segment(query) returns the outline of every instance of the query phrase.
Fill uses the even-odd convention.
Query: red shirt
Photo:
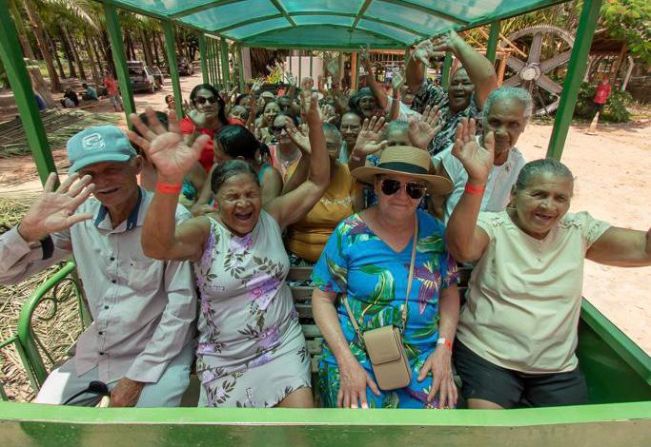
[[[597,104],[605,104],[611,92],[611,86],[607,83],[599,83],[596,89],[596,92],[594,97],[593,102]]]
[[[206,143],[200,155],[199,162],[207,172],[209,172],[214,162],[214,139],[217,134],[215,130],[203,128],[204,129],[199,129],[199,133],[203,135],[207,135],[211,138]],[[189,117],[184,117],[179,123],[179,128],[182,134],[187,135],[195,132],[195,125]],[[228,124],[239,124],[238,120],[234,120],[229,117]]]
[[[106,87],[108,95],[111,96],[117,96],[118,94],[118,84],[116,80],[110,77],[105,77],[104,80],[104,86]]]

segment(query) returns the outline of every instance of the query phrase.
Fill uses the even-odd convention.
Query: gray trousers
[[[195,344],[192,340],[183,349],[169,364],[158,381],[154,383],[147,383],[143,388],[138,401],[135,407],[178,407],[189,384],[191,366],[194,359]],[[74,358],[71,358],[60,367],[50,373],[33,402],[38,403],[61,405],[77,393],[87,388],[90,382],[100,380],[97,367],[80,376],[75,373]],[[69,405],[95,406],[102,397],[90,393],[85,393],[71,401]],[[110,391],[117,385],[118,380],[106,384]]]

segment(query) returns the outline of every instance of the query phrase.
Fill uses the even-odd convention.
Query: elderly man
[[[515,183],[519,172],[525,163],[524,157],[515,146],[532,113],[532,98],[525,89],[511,87],[501,87],[492,91],[485,102],[482,123],[482,135],[476,137],[482,145],[484,139],[489,133],[493,134],[495,149],[494,167],[489,176],[481,206],[481,211],[503,211],[508,204],[512,187]],[[451,138],[449,147],[431,159],[439,174],[452,179],[454,190],[445,198],[433,198],[435,214],[447,221],[466,188],[467,174],[461,163],[451,152],[454,142]],[[474,134],[474,120],[464,119],[459,127]]]
[[[428,147],[430,154],[434,155],[445,149],[454,137],[454,133],[461,119],[478,117],[488,96],[497,86],[497,77],[492,63],[482,55],[477,52],[469,45],[455,32],[451,31],[447,37],[434,44],[428,40],[421,43],[411,55],[406,68],[406,83],[409,90],[415,95],[411,108],[418,113],[424,113],[426,106],[437,107],[441,114],[440,120],[442,127]],[[425,67],[437,51],[451,51],[463,66],[451,75],[449,87],[446,91],[435,85],[427,83],[425,79]]]
[[[36,403],[93,405],[99,397],[83,392],[92,380],[105,382],[111,392],[111,405],[149,407],[178,406],[189,381],[189,372],[193,357],[194,320],[196,313],[196,300],[191,269],[188,262],[163,262],[148,258],[143,254],[140,241],[143,222],[153,195],[138,187],[137,178],[142,162],[123,132],[113,126],[90,127],[73,136],[67,145],[72,175],[54,192],[56,177],[53,173],[46,183],[45,192],[31,207],[19,225],[0,237],[0,282],[16,282],[73,254],[94,322],[79,338],[75,355],[49,375],[35,400]],[[179,205],[176,216],[179,221],[191,216]]]

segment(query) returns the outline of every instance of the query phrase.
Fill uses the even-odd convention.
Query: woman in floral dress
[[[451,370],[451,350],[459,313],[456,263],[448,254],[443,235],[443,224],[418,207],[427,188],[434,194],[446,194],[452,187],[447,179],[429,174],[431,164],[427,151],[407,146],[397,146],[384,149],[378,166],[357,168],[351,173],[359,180],[373,184],[379,204],[343,220],[332,234],[313,272],[313,313],[326,341],[319,369],[319,390],[326,407],[422,408],[447,407],[456,405],[457,393]],[[411,382],[404,388],[379,392],[371,365],[340,297],[345,293],[353,315],[362,331],[391,325],[402,327],[401,315],[405,302],[412,249],[415,240],[416,245],[413,281],[407,305],[407,318],[402,340],[412,372]]]
[[[290,291],[285,281],[289,268],[289,261],[283,246],[281,234],[284,228],[302,218],[322,196],[329,183],[329,164],[321,122],[314,97],[307,115],[312,153],[310,172],[306,181],[293,191],[271,201],[262,209],[260,185],[255,171],[243,160],[230,160],[216,169],[211,180],[218,208],[214,214],[196,217],[176,226],[173,219],[180,184],[186,171],[198,157],[207,137],[199,137],[191,147],[186,146],[176,130],[176,117],[170,115],[170,132],[165,132],[151,112],[149,129],[134,115],[130,118],[145,138],[130,133],[130,137],[146,151],[159,173],[155,195],[145,220],[142,243],[145,254],[157,259],[189,259],[194,261],[201,295],[201,308],[199,320],[199,344],[197,350],[197,373],[201,382],[200,405],[229,407],[313,406],[310,379],[309,357]]]

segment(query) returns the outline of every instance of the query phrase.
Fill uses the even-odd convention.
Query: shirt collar
[[[136,203],[126,220],[126,228],[122,231],[128,231],[132,230],[142,223],[138,219],[143,197],[142,189],[138,186],[138,198]],[[97,228],[113,230],[118,230],[123,224],[121,223],[116,229],[112,228],[112,224],[109,222],[107,227],[103,224],[108,215],[108,209],[103,205],[101,205],[96,216],[94,223]]]

